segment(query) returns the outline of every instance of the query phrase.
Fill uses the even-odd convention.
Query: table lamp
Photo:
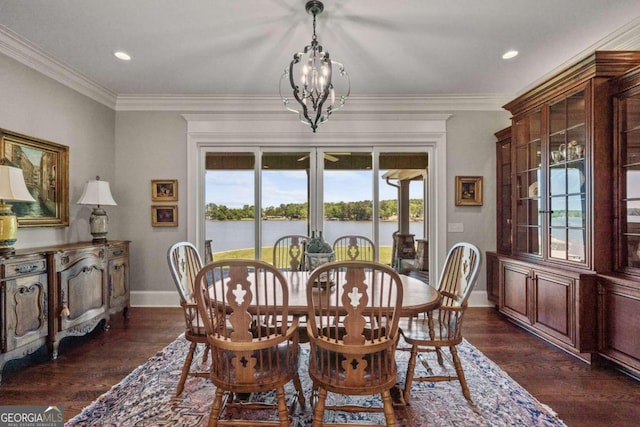
[[[116,206],[117,204],[114,200],[111,194],[109,182],[100,180],[96,175],[96,179],[88,181],[85,185],[83,193],[77,203],[81,205],[96,205],[90,217],[90,231],[93,237],[92,243],[102,243],[106,242],[107,232],[108,217],[101,205],[111,205]]]
[[[0,164],[0,254],[6,254],[15,252],[13,246],[17,240],[17,233],[18,223],[16,214],[13,212],[12,205],[4,203],[8,201],[13,201],[36,202],[29,192],[26,186],[22,170],[16,167]]]

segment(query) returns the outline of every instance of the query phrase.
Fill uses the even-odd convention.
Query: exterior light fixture
[[[313,15],[313,36],[310,44],[305,47],[303,51],[294,54],[293,59],[280,79],[280,95],[287,110],[298,114],[302,123],[309,125],[315,134],[318,124],[326,122],[334,111],[341,109],[350,95],[350,82],[349,77],[342,64],[331,59],[329,54],[318,42],[316,34],[316,16],[322,13],[324,6],[322,2],[313,0],[307,2],[305,8],[308,13]],[[294,103],[290,95],[283,95],[283,84],[286,91],[292,90],[293,97],[298,104]],[[336,93],[337,89],[344,89],[340,94]],[[336,83],[340,81],[340,88],[336,88]]]

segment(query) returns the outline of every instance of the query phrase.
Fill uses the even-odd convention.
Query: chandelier
[[[324,9],[323,2],[312,0],[307,2],[305,7],[307,12],[313,15],[313,36],[310,44],[305,47],[303,51],[294,54],[293,59],[280,79],[280,95],[287,110],[297,113],[303,123],[309,125],[315,134],[318,125],[327,121],[333,112],[342,108],[350,94],[350,82],[349,77],[342,64],[330,59],[329,53],[318,43],[316,33],[316,18]],[[287,92],[289,89],[284,82],[288,82],[293,92],[293,97],[298,104],[293,103],[289,95],[283,95],[283,84]],[[340,82],[340,89],[344,89],[343,94],[337,96],[335,84]]]

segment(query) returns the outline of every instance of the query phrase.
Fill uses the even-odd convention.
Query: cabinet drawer
[[[91,247],[69,250],[62,251],[55,253],[55,271],[64,271],[79,260],[86,258],[95,258],[104,260],[104,248],[99,246]]]
[[[120,245],[118,245],[108,246],[107,251],[108,249],[108,258],[111,259],[119,257],[124,257],[128,256],[128,245],[124,244]]]
[[[4,278],[11,278],[31,274],[37,274],[41,273],[46,272],[47,266],[46,259],[42,258],[34,258],[33,260],[17,262],[9,262],[4,265]]]

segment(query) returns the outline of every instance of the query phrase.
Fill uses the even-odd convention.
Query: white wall
[[[103,180],[114,182],[114,153],[115,111],[57,82],[6,56],[0,55],[0,128],[69,146],[69,163],[70,227],[57,227],[19,228],[16,248],[36,247],[71,242],[91,240],[88,221],[91,212],[91,207],[75,205],[86,181],[99,175]],[[111,222],[109,237],[114,239],[126,237],[120,234],[117,220]],[[106,211],[113,221],[117,213],[118,207],[107,207]],[[119,187],[113,184],[112,189],[115,200],[119,202]]]
[[[476,245],[481,250],[483,258],[476,290],[486,290],[486,251],[496,251],[496,139],[494,133],[510,125],[510,115],[506,112],[456,112],[448,121],[448,135],[447,172],[448,178],[447,223],[463,224],[463,233],[451,232],[447,234],[448,247],[459,241],[466,241]],[[483,206],[455,206],[455,176],[483,176]],[[474,304],[473,297],[470,304]]]
[[[119,187],[125,188],[118,200],[118,208],[122,217],[126,211],[126,217],[121,223],[122,231],[131,242],[130,251],[130,274],[132,292],[158,291],[169,299],[163,303],[179,303],[166,261],[166,250],[175,242],[187,240],[186,195],[186,122],[177,112],[119,112],[116,116],[116,180]],[[151,183],[151,179],[178,179],[178,227],[151,227]],[[134,298],[133,304],[164,304]]]

